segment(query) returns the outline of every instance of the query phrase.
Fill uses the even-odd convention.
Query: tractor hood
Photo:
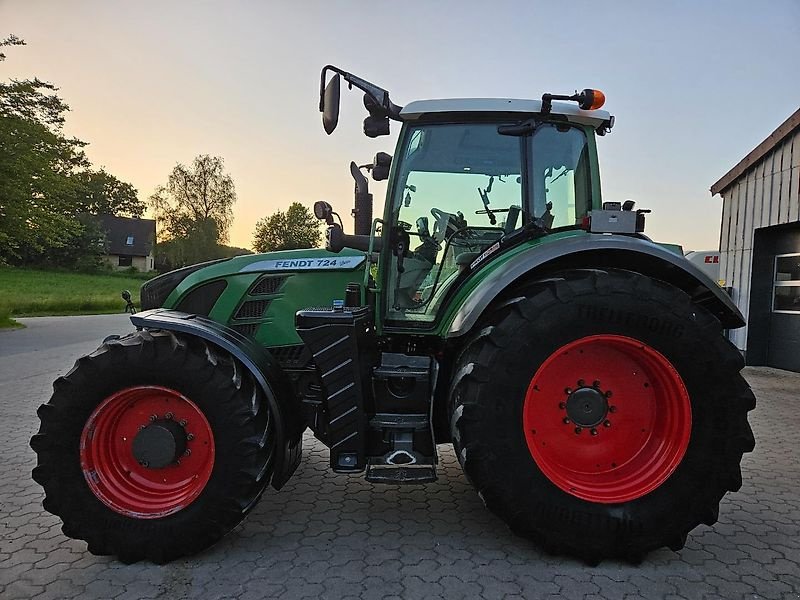
[[[312,307],[331,306],[334,300],[344,299],[346,286],[350,283],[363,284],[365,272],[369,265],[365,252],[348,249],[335,253],[320,249],[300,249],[242,256],[193,266],[171,272],[149,281],[141,287],[142,309],[163,307],[208,317],[257,340],[266,346],[298,344],[299,340],[294,329],[294,316],[297,310]]]

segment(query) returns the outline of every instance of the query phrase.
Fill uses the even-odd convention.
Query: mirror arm
[[[326,82],[327,74],[329,70],[339,74],[349,85],[350,87],[355,86],[370,96],[378,105],[382,107],[388,117],[394,120],[401,120],[400,113],[403,107],[395,104],[389,99],[389,92],[365,80],[332,65],[326,65],[322,70],[321,74],[320,89],[320,112],[324,107],[324,91]]]

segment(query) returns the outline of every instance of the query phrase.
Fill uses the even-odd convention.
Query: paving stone
[[[486,509],[465,478],[450,447],[441,446],[440,480],[427,486],[371,486],[359,477],[332,474],[328,469],[328,451],[310,435],[305,436],[303,463],[281,492],[267,491],[246,522],[213,548],[197,556],[164,566],[148,564],[124,565],[111,558],[89,555],[83,542],[68,539],[61,534],[59,520],[41,509],[42,491],[29,477],[36,460],[27,442],[37,428],[36,407],[47,398],[52,380],[70,367],[74,356],[92,350],[96,344],[79,340],[71,344],[3,356],[0,360],[0,527],[0,596],[3,600],[26,599],[112,598],[119,600],[170,598],[190,599],[239,598],[403,599],[422,598],[575,598],[621,600],[625,598],[696,599],[782,598],[800,600],[800,469],[796,448],[800,447],[800,413],[796,409],[800,376],[769,369],[745,369],[760,403],[750,418],[757,440],[756,451],[743,459],[743,489],[722,499],[719,524],[700,527],[690,535],[685,548],[677,553],[662,549],[653,553],[638,567],[610,560],[592,568],[578,561],[548,555],[513,534]],[[0,348],[6,344],[24,331],[0,333]]]

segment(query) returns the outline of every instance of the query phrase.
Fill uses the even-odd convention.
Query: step
[[[367,481],[377,484],[421,484],[433,482],[437,480],[436,468],[435,465],[418,465],[420,464],[397,466],[368,464],[365,478]]]

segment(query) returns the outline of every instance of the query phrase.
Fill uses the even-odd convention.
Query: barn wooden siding
[[[723,208],[720,239],[720,277],[725,280],[725,285],[733,288],[733,300],[748,320],[754,229],[800,221],[800,129],[796,129],[745,171],[721,192],[723,199]],[[745,351],[747,338],[747,327],[731,331],[731,339],[740,350]]]

